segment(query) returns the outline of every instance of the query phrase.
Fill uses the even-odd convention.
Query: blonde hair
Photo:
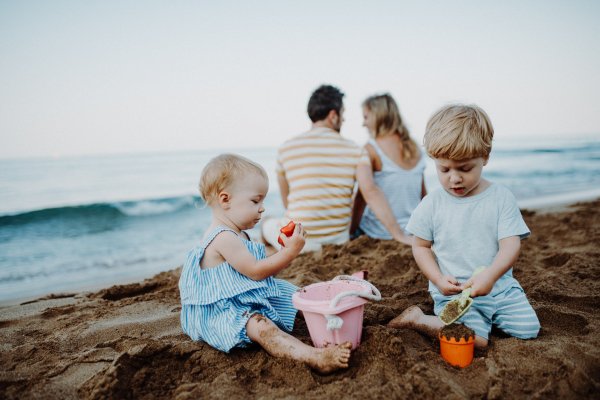
[[[387,94],[371,96],[363,102],[363,107],[365,107],[372,113],[375,120],[375,131],[373,134],[374,138],[385,135],[392,134],[397,134],[401,139],[403,146],[403,155],[405,159],[410,159],[414,157],[419,153],[418,146],[410,136],[408,130],[405,126],[400,115],[399,109],[391,94]]]
[[[434,159],[443,158],[457,161],[479,157],[487,157],[491,151],[494,131],[488,115],[479,107],[475,105],[452,104],[443,107],[436,111],[428,121],[424,138],[424,144],[427,154]]]
[[[249,174],[250,173],[255,173],[259,174],[268,181],[268,177],[266,172],[262,166],[244,157],[234,154],[229,154],[225,153],[213,158],[209,161],[207,165],[203,168],[199,184],[200,193],[202,198],[207,205],[211,205],[218,197],[221,192]]]

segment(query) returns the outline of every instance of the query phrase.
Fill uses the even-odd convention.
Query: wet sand
[[[301,286],[365,269],[370,270],[369,280],[381,290],[383,300],[366,304],[362,345],[353,352],[348,368],[322,377],[300,362],[273,358],[258,346],[225,354],[203,343],[191,341],[182,331],[179,322],[178,269],[160,274],[141,283],[116,286],[93,293],[87,292],[0,308],[0,397],[9,399],[54,398],[108,399],[137,398],[151,399],[160,398],[339,398],[346,396],[357,398],[456,399],[468,398],[493,399],[600,398],[600,199],[547,212],[522,211],[533,235],[522,242],[522,250],[514,271],[538,315],[542,328],[538,338],[526,341],[508,337],[494,330],[487,349],[476,349],[474,363],[462,369],[452,367],[439,356],[439,343],[410,330],[385,328],[388,322],[408,307],[415,305],[431,315],[433,303],[427,289],[427,281],[414,262],[410,248],[402,244],[363,237],[340,246],[328,245],[320,252],[301,255],[277,277]],[[309,344],[310,339],[305,323],[297,318],[293,335]]]

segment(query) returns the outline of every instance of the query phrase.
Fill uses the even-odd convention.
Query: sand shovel
[[[473,303],[473,299],[470,297],[471,293],[471,286],[462,291],[461,296],[448,302],[444,307],[438,316],[441,321],[446,325],[450,325],[457,320],[466,313]],[[487,268],[485,266],[481,266],[474,271],[473,276],[481,272]]]

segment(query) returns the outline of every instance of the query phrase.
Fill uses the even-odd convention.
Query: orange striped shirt
[[[340,234],[348,228],[351,216],[352,197],[356,181],[356,168],[360,160],[369,162],[368,155],[361,155],[361,148],[353,142],[344,138],[337,132],[324,128],[319,128],[300,135],[284,143],[279,150],[276,172],[285,176],[289,186],[288,207],[284,219],[302,223],[306,230],[308,238],[326,241],[326,237]]]

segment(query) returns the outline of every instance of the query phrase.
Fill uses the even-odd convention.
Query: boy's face
[[[265,210],[263,203],[268,191],[268,181],[259,174],[253,173],[245,176],[230,189],[228,190],[229,194],[229,206],[227,211],[228,217],[240,230],[247,230],[253,228],[260,220],[262,214]]]
[[[487,164],[489,156],[474,158],[458,161],[440,158],[435,159],[436,171],[440,182],[446,191],[455,197],[462,198],[470,197],[478,194],[482,192],[480,184],[483,166]]]

